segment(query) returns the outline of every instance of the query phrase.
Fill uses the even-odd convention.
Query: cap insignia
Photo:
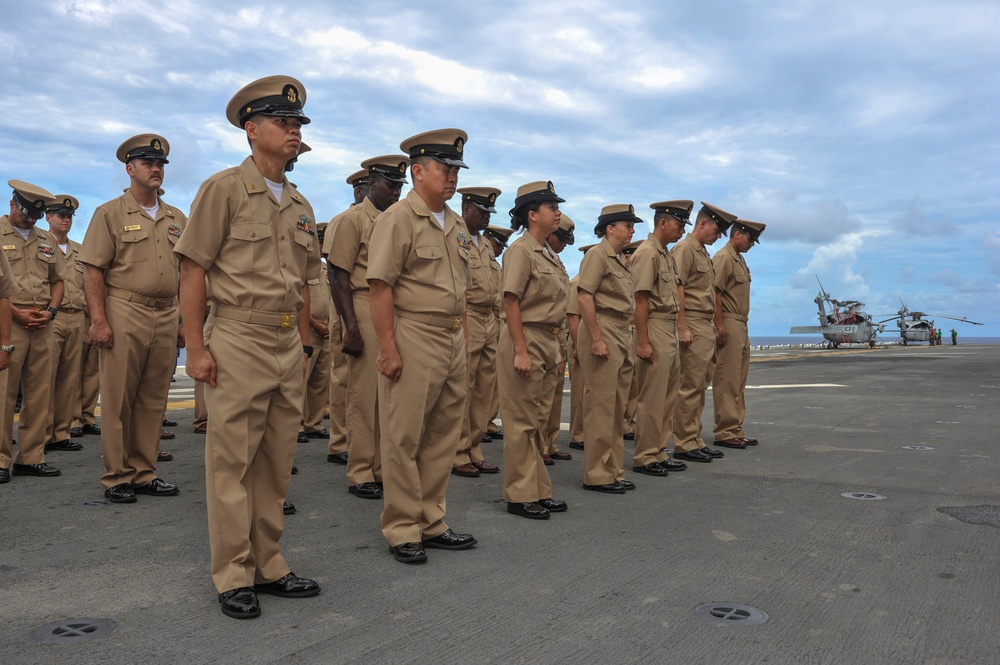
[[[456,139],[455,143],[455,147],[458,153],[462,155],[464,144],[464,140],[460,137]]]
[[[159,140],[157,139],[153,139],[151,143],[151,147],[156,151],[161,151],[161,144]]]
[[[399,167],[399,169],[400,173],[404,173],[405,175],[406,169],[406,162],[400,162]]]
[[[491,193],[489,196],[489,200],[491,204],[495,203],[496,198],[496,194],[495,193]]]
[[[285,95],[288,101],[293,104],[297,102],[298,98],[298,93],[296,89],[293,85],[288,85],[285,89]]]
[[[554,186],[552,182],[550,181],[547,182],[547,187],[550,192],[554,193]]]

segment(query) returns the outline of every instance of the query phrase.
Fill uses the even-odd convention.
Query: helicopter
[[[916,311],[910,311],[900,297],[901,307],[895,316],[885,319],[882,323],[896,320],[903,346],[911,342],[930,342],[931,329],[935,328],[935,322],[926,320],[922,317],[931,316],[949,319],[974,325],[984,325],[981,323],[969,320],[968,317],[959,317],[948,315],[932,314]]]
[[[820,291],[814,301],[818,307],[819,326],[795,326],[790,329],[790,334],[823,334],[829,348],[838,348],[840,344],[857,343],[866,344],[874,349],[878,333],[884,331],[884,323],[876,323],[872,321],[872,316],[864,311],[865,303],[855,300],[840,301],[830,298],[817,275]],[[830,303],[830,312],[827,311],[826,303]]]

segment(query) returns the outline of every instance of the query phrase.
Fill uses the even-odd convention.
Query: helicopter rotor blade
[[[983,323],[977,322],[971,320],[966,317],[960,317],[948,315],[934,314],[925,314],[925,316],[944,318],[953,320],[974,325],[984,325]]]

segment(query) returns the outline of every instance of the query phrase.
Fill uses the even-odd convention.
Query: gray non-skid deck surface
[[[262,596],[263,618],[240,622],[221,615],[209,575],[201,437],[190,432],[191,409],[170,412],[181,422],[178,439],[162,444],[177,460],[160,465],[161,476],[183,488],[179,498],[139,498],[138,505],[85,507],[84,501],[101,498],[98,438],[86,436],[84,452],[48,454],[65,474],[57,479],[16,478],[0,489],[3,518],[0,563],[0,663],[210,662],[661,663],[990,663],[1000,662],[1000,634],[996,620],[1000,529],[963,522],[938,509],[1000,505],[1000,461],[995,453],[1000,385],[1000,347],[943,347],[844,352],[782,351],[757,353],[750,374],[748,430],[762,445],[661,479],[625,472],[639,490],[618,497],[581,490],[582,452],[550,469],[558,497],[569,501],[569,511],[541,523],[507,515],[501,496],[501,477],[451,478],[448,524],[476,535],[481,545],[465,553],[430,550],[428,564],[408,567],[392,560],[377,528],[381,502],[360,500],[347,493],[343,467],[326,463],[324,442],[300,445],[290,497],[300,512],[287,518],[283,549],[295,572],[321,581],[323,594],[299,601]],[[78,617],[107,618],[118,624],[109,637],[74,644],[44,645],[32,642],[31,632],[49,622]],[[694,615],[695,605],[739,602],[765,610],[771,619],[760,625],[716,625]],[[843,492],[880,493],[885,501],[850,500]],[[502,463],[501,443],[483,444],[488,459]],[[176,399],[190,399],[190,380],[176,382]],[[845,387],[772,387],[832,383]],[[929,445],[930,451],[904,450],[903,445]],[[705,420],[711,439],[711,396]]]

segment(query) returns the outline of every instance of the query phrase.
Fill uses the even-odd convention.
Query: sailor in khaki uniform
[[[554,385],[563,378],[557,374],[561,359],[561,339],[569,281],[555,254],[546,244],[547,238],[558,229],[561,218],[558,204],[565,200],[557,195],[551,181],[537,181],[520,186],[514,206],[510,212],[512,229],[525,231],[506,251],[503,268],[504,307],[507,325],[498,349],[498,377],[502,412],[504,416],[504,494],[508,513],[532,519],[549,519],[551,512],[567,511],[567,503],[553,498],[551,481],[542,457],[547,445],[549,415],[554,394]]]
[[[634,440],[635,432],[635,418],[638,406],[638,381],[637,372],[633,371],[631,384],[629,389],[623,421],[623,439],[628,440]],[[632,366],[635,368],[637,339],[633,314],[630,320],[631,341],[630,348],[630,358]],[[630,266],[632,256],[642,241],[633,241],[624,246],[621,252]]]
[[[701,437],[702,426],[701,421],[706,392],[714,371],[716,343],[716,330],[713,322],[715,311],[715,280],[713,264],[705,247],[712,244],[725,234],[737,216],[703,202],[693,230],[672,248],[671,252],[676,264],[679,281],[678,341],[680,345],[681,384],[674,416],[673,433],[675,445],[673,458],[688,461],[707,463],[724,456],[722,452],[707,448]]]
[[[97,207],[87,230],[78,259],[84,264],[84,287],[91,320],[89,342],[100,349],[103,459],[106,471],[101,480],[107,499],[117,503],[135,503],[137,492],[153,496],[177,496],[179,489],[156,476],[156,465],[160,436],[179,339],[177,297],[179,277],[178,260],[172,251],[186,223],[185,215],[163,201],[157,193],[163,181],[170,146],[163,137],[153,134],[140,134],[124,141],[115,154],[124,165],[132,183],[122,196]]]
[[[636,308],[634,317],[637,341],[637,372],[639,389],[633,471],[651,476],[666,476],[669,470],[683,470],[687,465],[669,461],[665,453],[672,431],[673,414],[680,382],[680,366],[676,327],[677,314],[679,309],[678,278],[673,258],[667,250],[668,245],[677,241],[684,233],[693,205],[693,201],[675,200],[650,204],[654,212],[653,231],[640,245],[631,258]]]
[[[71,440],[71,430],[74,418],[80,410],[82,368],[84,341],[86,337],[85,300],[83,289],[83,265],[78,259],[81,244],[67,238],[79,203],[77,198],[60,193],[45,209],[50,234],[55,240],[57,249],[56,256],[64,276],[64,292],[57,317],[53,322],[53,331],[50,347],[52,359],[52,390],[51,417],[47,427],[46,450],[76,451],[82,449],[82,444]]]
[[[594,232],[602,241],[585,254],[578,277],[577,290],[582,323],[578,335],[578,354],[584,379],[583,416],[586,441],[585,450],[584,488],[592,491],[620,494],[636,487],[624,478],[624,454],[623,421],[633,370],[630,349],[632,341],[630,321],[634,308],[632,278],[622,248],[629,243],[634,232],[634,224],[642,221],[635,216],[632,204],[616,204],[603,207]]]
[[[330,284],[335,304],[343,325],[343,351],[348,357],[347,428],[347,467],[348,491],[359,498],[381,500],[382,467],[379,446],[378,405],[378,371],[375,364],[378,351],[378,341],[372,324],[369,287],[366,277],[369,261],[369,245],[372,231],[380,214],[398,201],[409,164],[407,155],[392,154],[364,160],[362,166],[368,174],[368,194],[360,204],[354,206],[331,222],[323,250],[330,268]]]
[[[731,448],[744,448],[758,443],[756,439],[747,437],[743,428],[746,412],[744,393],[749,368],[750,350],[747,324],[750,306],[750,272],[742,255],[751,249],[765,229],[765,224],[738,219],[733,222],[729,240],[713,257],[716,293],[716,311],[721,313],[722,330],[717,335],[716,363],[713,384],[713,401],[715,416],[714,445]]]
[[[567,325],[570,342],[570,424],[570,435],[569,448],[584,451],[583,406],[584,382],[580,365],[579,334],[581,319],[577,287],[579,275],[570,279],[570,294],[567,307]],[[595,245],[588,245],[578,248],[581,252],[585,253]]]
[[[483,232],[483,236],[487,239],[494,253],[497,269],[503,270],[498,260],[506,249],[509,239],[513,232],[512,228],[489,225]],[[499,415],[499,390],[495,384],[489,411],[491,415],[488,420],[486,432],[483,437],[481,442],[486,443],[503,440],[503,432],[495,422]],[[498,328],[498,337],[505,333],[505,315],[501,304],[497,308],[494,313],[497,318]]]
[[[494,205],[502,190],[489,187],[469,187],[456,190],[462,197],[462,217],[470,233],[470,285],[466,295],[466,309],[468,397],[465,422],[452,473],[464,477],[478,477],[480,473],[493,474],[499,473],[499,467],[485,460],[480,444],[484,439],[492,414],[493,396],[497,388],[496,354],[499,337],[499,323],[496,311],[501,305],[501,268],[495,257],[491,243],[481,235],[488,226],[491,214],[496,212]]]
[[[310,310],[308,280],[320,277],[320,257],[312,207],[286,178],[283,166],[300,151],[302,125],[309,121],[302,111],[306,96],[302,83],[288,76],[272,76],[257,80],[238,91],[226,107],[227,120],[247,133],[252,153],[241,165],[217,173],[203,183],[192,205],[190,223],[175,251],[181,258],[181,306],[187,329],[187,374],[205,383],[209,414],[206,441],[206,487],[212,574],[223,613],[236,619],[260,616],[258,592],[294,598],[318,595],[319,584],[292,574],[278,546],[284,528],[283,507],[290,479],[302,410]],[[205,323],[206,275],[212,300],[210,319]]]
[[[0,417],[3,423],[0,445],[0,469],[8,469],[13,461],[13,475],[54,476],[61,475],[59,470],[45,463],[44,447],[51,405],[51,357],[49,345],[53,331],[52,322],[57,314],[64,290],[62,270],[55,254],[57,250],[55,239],[34,225],[44,213],[44,207],[53,201],[52,193],[23,181],[10,180],[9,184],[14,191],[10,206],[10,215],[0,218],[0,234],[10,270],[19,288],[10,298],[12,348],[0,349],[0,354],[10,355],[10,368],[2,374],[6,389]],[[13,458],[12,446],[14,410],[19,384],[23,393],[18,430],[19,447],[17,457]]]
[[[465,549],[477,544],[473,535],[454,533],[445,522],[445,497],[452,464],[461,434],[467,386],[464,324],[471,238],[463,220],[445,204],[455,194],[467,133],[457,129],[443,129],[416,135],[402,142],[400,149],[410,157],[413,188],[408,195],[380,216],[371,235],[367,277],[371,291],[371,314],[378,341],[378,394],[384,498],[381,529],[397,561],[409,563],[427,560],[424,548]]]
[[[561,418],[565,383],[564,378],[572,353],[572,344],[567,328],[566,317],[562,323],[563,330],[560,336],[560,362],[556,372],[558,378],[554,387],[554,393],[549,415],[543,455],[546,465],[554,464],[553,460],[572,460],[572,455],[559,449],[556,440],[561,430]],[[567,215],[562,212],[559,227],[546,240],[547,247],[555,254],[556,260],[568,282],[568,272],[558,255],[568,246],[574,244],[575,222]],[[567,290],[567,307],[575,294],[575,290]]]
[[[330,372],[330,336],[329,325],[333,308],[325,264],[321,266],[321,276],[308,280],[308,286],[310,293],[310,345],[314,350],[307,363],[302,425],[300,432],[308,439],[329,439],[329,431],[323,427],[323,421],[328,408]],[[317,244],[322,244],[327,223],[316,224]]]

